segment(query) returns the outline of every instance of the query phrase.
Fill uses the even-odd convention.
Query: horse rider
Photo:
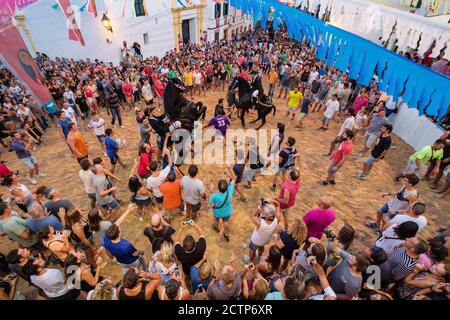
[[[264,92],[262,84],[261,76],[259,74],[256,70],[252,70],[250,73],[252,80],[251,79],[252,97],[252,102],[254,103],[261,99],[264,95]]]

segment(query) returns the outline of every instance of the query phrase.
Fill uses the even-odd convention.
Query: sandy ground
[[[333,207],[337,212],[336,226],[343,222],[350,223],[357,231],[357,238],[353,245],[355,249],[371,244],[376,238],[364,224],[367,216],[375,216],[376,208],[385,202],[381,197],[381,193],[387,191],[395,191],[400,187],[392,181],[394,174],[404,167],[407,157],[413,152],[412,148],[397,137],[393,136],[393,144],[385,160],[377,163],[369,177],[364,181],[356,180],[355,175],[360,169],[364,158],[358,157],[357,152],[361,147],[362,139],[358,138],[350,159],[337,174],[335,186],[322,186],[317,183],[325,177],[328,161],[322,154],[328,151],[330,141],[334,138],[340,127],[340,123],[333,123],[327,132],[317,131],[321,113],[315,113],[307,117],[304,122],[305,128],[300,130],[294,128],[295,124],[285,117],[285,99],[273,99],[278,109],[276,116],[268,115],[268,123],[265,128],[275,128],[278,121],[285,122],[287,129],[286,135],[295,137],[302,157],[302,186],[297,198],[297,204],[290,210],[290,220],[304,215],[306,211],[314,207],[316,199],[323,194],[333,198]],[[247,244],[253,229],[250,219],[250,210],[256,206],[261,196],[270,197],[276,194],[269,189],[271,178],[258,176],[251,189],[245,191],[249,199],[248,203],[242,203],[236,197],[233,201],[234,212],[230,222],[231,226],[231,242],[226,242],[222,235],[215,232],[211,226],[213,222],[211,211],[207,205],[203,205],[198,223],[205,232],[207,241],[207,254],[210,259],[218,259],[223,263],[227,263],[232,249],[238,258],[238,264],[242,265],[242,257],[247,251]],[[60,190],[62,195],[80,207],[88,209],[89,203],[82,187],[82,183],[78,176],[79,165],[57,133],[54,127],[45,136],[44,143],[35,153],[42,169],[49,176],[39,179],[37,186],[29,186],[32,190],[41,185],[51,186]],[[429,225],[421,236],[428,237],[439,228],[448,225],[449,198],[443,199],[437,197],[428,186],[426,182],[421,182],[418,187],[420,196],[419,200],[426,203]],[[147,262],[150,257],[150,246],[147,238],[143,236],[143,230],[149,223],[149,215],[140,223],[136,214],[132,213],[127,218],[121,228],[124,237],[134,244],[137,248],[145,250]],[[128,140],[128,145],[120,154],[131,167],[138,156],[137,149],[139,134],[133,116],[128,112],[125,116],[125,129],[119,128],[116,123],[116,136]],[[223,177],[223,166],[213,165],[200,165],[199,177],[208,186],[210,181],[214,182]],[[127,182],[131,170],[118,167],[115,173],[125,182],[119,186],[118,197],[124,201],[122,213],[129,201]],[[224,92],[209,92],[201,97],[195,97],[195,101],[202,100],[208,107],[208,120],[218,99],[225,96]],[[8,161],[9,167],[21,170],[20,177],[28,184],[24,166],[15,158],[15,153],[9,153],[3,150],[2,159]],[[83,131],[83,135],[88,142],[91,156],[103,156],[97,138],[90,132]],[[116,281],[121,279],[121,271],[117,265],[109,261],[107,267],[101,271],[103,276],[110,276]],[[0,237],[0,251],[6,253],[16,245],[4,237]],[[235,115],[232,121],[232,128],[239,128],[240,124]],[[173,224],[178,229],[183,217],[177,217]],[[109,124],[110,117],[104,112],[102,115]],[[182,166],[183,171],[187,173],[187,166]],[[7,194],[7,190],[2,187],[1,191]],[[195,232],[192,228],[185,232]],[[246,126],[252,128],[254,124]]]

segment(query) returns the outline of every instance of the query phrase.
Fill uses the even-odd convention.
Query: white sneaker
[[[140,223],[141,222],[143,221],[143,217],[141,215],[139,218]]]
[[[107,157],[107,153],[105,151],[104,156]]]
[[[126,126],[121,125],[123,126],[121,126],[119,127],[124,129],[125,127]]]
[[[38,177],[46,177],[47,175],[48,174],[40,173],[39,172]]]
[[[29,180],[31,184],[36,185],[37,183],[37,181],[35,179],[31,178],[29,179],[31,180]]]

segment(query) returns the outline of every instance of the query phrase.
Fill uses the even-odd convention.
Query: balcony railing
[[[248,17],[247,15],[241,16],[243,15],[237,16],[236,16],[229,15],[218,18],[210,18],[208,24],[208,29],[210,30],[217,29],[224,26],[232,26],[238,23],[241,23],[247,21]]]

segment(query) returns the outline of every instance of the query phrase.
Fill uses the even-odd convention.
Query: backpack
[[[292,150],[288,151],[287,147],[286,149],[285,147],[284,151],[288,156],[288,157],[283,167],[283,168],[287,168],[294,167],[295,165],[295,159],[294,157],[296,154],[297,153],[295,148],[292,148]]]

